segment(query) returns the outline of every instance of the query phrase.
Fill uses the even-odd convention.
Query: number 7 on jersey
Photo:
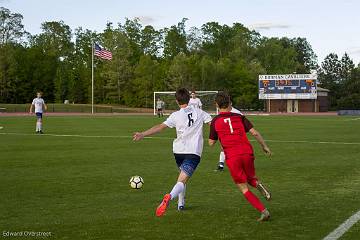
[[[231,121],[231,119],[230,118],[226,118],[225,117],[224,122],[229,124],[231,134],[232,132],[233,134],[233,127]]]

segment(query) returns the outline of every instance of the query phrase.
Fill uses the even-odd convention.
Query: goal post
[[[158,91],[153,93],[153,114],[155,115],[157,114],[156,103],[158,98],[162,100],[164,103],[163,111],[165,115],[168,115],[175,111],[179,108],[176,102],[175,97],[175,91]],[[201,100],[202,104],[202,109],[207,112],[211,114],[218,114],[218,110],[215,105],[215,97],[218,92],[219,91],[195,91],[197,97]]]

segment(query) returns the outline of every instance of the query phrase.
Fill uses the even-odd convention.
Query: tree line
[[[91,48],[94,41],[99,43],[113,53],[113,60],[107,61],[95,58],[95,102],[117,104],[140,107],[150,107],[153,91],[166,91],[173,90],[181,86],[198,90],[229,90],[235,103],[245,108],[261,109],[264,103],[258,99],[258,74],[307,73],[317,71],[321,86],[330,90],[332,108],[360,108],[360,65],[356,66],[346,53],[340,58],[334,53],[329,54],[319,66],[313,49],[305,38],[271,38],[265,37],[239,23],[235,23],[231,26],[214,22],[208,22],[199,27],[186,28],[186,17],[175,25],[161,29],[157,29],[150,25],[142,25],[138,19],[127,19],[122,23],[107,23],[103,31],[99,32],[79,27],[73,30],[62,21],[52,21],[41,23],[41,33],[33,35],[25,31],[22,15],[0,7],[0,103],[29,103],[37,90],[43,91],[47,102],[62,102],[66,99],[76,103],[89,103],[91,95]]]

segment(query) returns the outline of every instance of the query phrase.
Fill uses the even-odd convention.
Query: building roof
[[[317,86],[317,91],[324,92],[330,92],[330,90],[324,88],[318,87]]]

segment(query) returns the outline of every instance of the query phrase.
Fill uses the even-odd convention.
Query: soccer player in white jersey
[[[219,161],[217,169],[217,171],[223,171],[225,162],[225,154],[223,150],[220,153],[219,157]],[[231,112],[234,113],[240,114],[242,115],[241,111],[240,111],[237,109],[233,107],[232,106]]]
[[[203,148],[203,127],[204,123],[210,123],[212,119],[210,115],[202,110],[188,105],[190,98],[189,90],[182,88],[175,93],[176,100],[180,108],[181,109],[171,114],[164,122],[149,129],[143,132],[136,132],[133,137],[134,142],[140,140],[147,136],[161,132],[164,128],[176,128],[177,137],[173,142],[173,151],[177,165],[180,171],[177,181],[170,193],[165,194],[161,203],[156,210],[156,216],[160,217],[163,216],[171,200],[172,200],[178,197],[178,210],[184,210],[186,183],[192,175],[199,164]]]
[[[202,106],[202,103],[200,99],[198,98],[197,97],[195,91],[192,91],[191,93],[191,97],[188,105],[193,106],[196,108],[200,108],[201,110]]]
[[[156,104],[157,114],[159,118],[163,116],[163,109],[165,104],[164,101],[163,101],[159,98],[158,97]]]
[[[36,133],[40,133],[41,134],[43,133],[42,128],[42,117],[44,110],[47,110],[47,106],[46,106],[45,102],[42,97],[42,93],[41,92],[37,92],[37,97],[33,99],[32,103],[29,111],[31,115],[32,113],[34,108],[37,119],[36,126]]]

